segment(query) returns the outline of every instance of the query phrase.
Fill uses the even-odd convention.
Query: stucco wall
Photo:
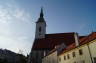
[[[36,25],[36,30],[35,35],[36,33],[35,38],[44,38],[46,33],[46,23],[42,22],[38,23]],[[39,32],[39,27],[41,27],[41,32]],[[39,34],[40,34],[40,35],[39,36]]]
[[[60,60],[57,62],[62,63],[76,63],[74,62],[78,63],[76,62],[80,63],[84,63],[82,62],[87,63],[91,63],[90,55],[88,49],[87,45],[83,45],[83,46],[76,48],[70,51],[64,53],[57,58],[60,59],[61,57],[61,62]],[[64,60],[64,56],[68,57],[67,56],[69,53],[70,59],[66,58],[68,59]],[[81,55],[79,54],[79,50],[82,49],[83,54]],[[72,52],[75,52],[76,56],[77,57],[73,57],[72,55]]]
[[[57,63],[57,51],[53,52],[53,53],[48,55],[42,59],[42,63]]]
[[[94,58],[96,58],[96,40],[95,40],[93,41],[91,42],[93,43],[89,43],[89,46],[92,58],[92,59],[94,63]]]

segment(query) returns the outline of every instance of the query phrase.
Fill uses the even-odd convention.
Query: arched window
[[[41,32],[41,27],[39,27],[39,32]]]

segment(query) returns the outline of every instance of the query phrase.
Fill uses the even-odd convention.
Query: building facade
[[[96,63],[96,33],[95,32],[86,37],[81,39],[79,46],[77,46],[73,44],[67,47],[66,50],[65,50],[60,54],[58,56],[58,63]]]

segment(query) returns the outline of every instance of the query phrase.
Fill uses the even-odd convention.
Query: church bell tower
[[[41,8],[40,16],[36,23],[36,30],[35,35],[35,39],[38,39],[45,38],[46,30],[46,23],[43,16],[44,16],[43,12],[43,8]]]

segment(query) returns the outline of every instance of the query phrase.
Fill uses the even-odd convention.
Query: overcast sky
[[[6,49],[4,48],[6,48],[15,52],[19,52],[19,50],[22,50],[23,52],[23,54],[28,54],[31,49],[34,38],[35,32],[35,23],[37,20],[39,16],[40,12],[40,9],[43,5],[44,11],[44,16],[47,23],[47,33],[56,33],[73,32],[78,32],[80,36],[81,35],[86,35],[92,32],[92,31],[96,31],[96,1],[94,0],[0,0],[0,48]]]

